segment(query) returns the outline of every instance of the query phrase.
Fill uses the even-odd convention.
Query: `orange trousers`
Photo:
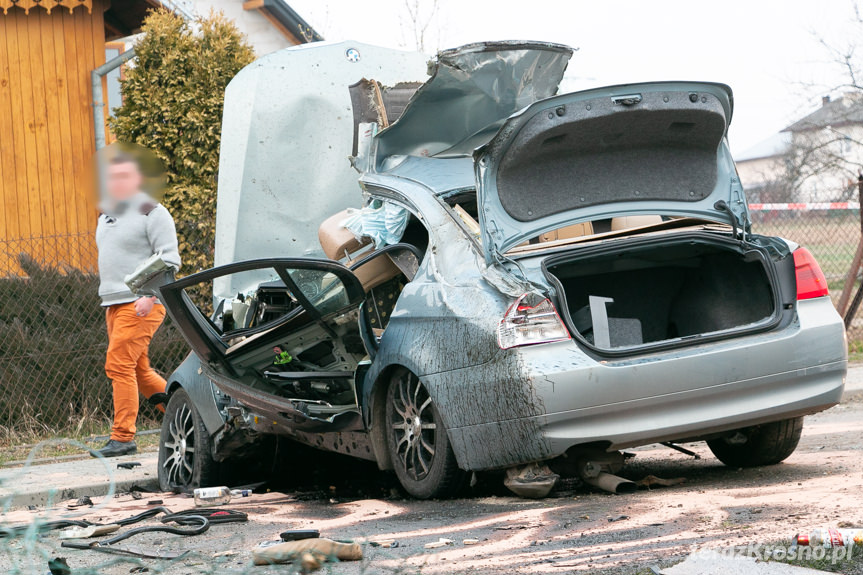
[[[147,398],[156,393],[165,392],[166,382],[149,364],[148,347],[153,336],[163,321],[166,313],[162,305],[156,303],[150,313],[143,317],[137,316],[134,302],[106,307],[106,321],[109,340],[105,366],[105,371],[112,384],[113,390],[114,418],[110,438],[122,442],[132,441],[136,433],[136,423],[139,407],[139,393]]]

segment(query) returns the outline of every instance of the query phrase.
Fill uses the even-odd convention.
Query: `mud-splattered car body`
[[[394,469],[409,492],[422,498],[452,493],[468,471],[514,468],[589,450],[594,454],[649,443],[704,439],[736,445],[759,440],[758,428],[826,409],[840,401],[846,366],[845,330],[818,278],[817,266],[789,241],[754,235],[726,140],[733,102],[727,86],[702,83],[662,83],[622,86],[556,95],[571,49],[547,43],[487,43],[443,52],[428,66],[432,77],[416,89],[403,111],[388,109],[386,87],[417,79],[418,58],[357,44],[347,43],[284,51],[240,74],[227,91],[218,209],[216,269],[156,289],[195,352],[171,378],[171,391],[183,390],[189,406],[170,408],[164,429],[160,473],[164,486],[210,482],[214,476],[180,446],[179,435],[192,433],[215,461],[239,457],[264,435],[282,435],[310,445],[376,461],[382,469]],[[343,114],[333,132],[323,120],[317,137],[278,128],[278,109],[255,104],[255,89],[284,70],[312,69],[314,59],[337,67],[314,94],[336,104],[320,114]],[[342,209],[371,203],[405,209],[407,229],[395,246],[373,246],[361,256],[326,253],[322,223]],[[288,297],[287,312],[239,331],[236,316],[266,288]],[[382,256],[398,278],[379,285],[362,278],[362,266]],[[265,282],[240,286],[228,275],[274,269]],[[212,304],[192,305],[191,287],[212,283]],[[350,155],[359,174],[359,189],[347,165],[329,166],[328,159]],[[291,152],[301,149],[322,159],[291,162]],[[183,429],[182,418],[193,412],[199,427]],[[312,131],[310,117],[290,118]],[[375,64],[352,70],[366,55]],[[383,316],[377,305],[392,300]],[[308,274],[319,274],[309,289]]]

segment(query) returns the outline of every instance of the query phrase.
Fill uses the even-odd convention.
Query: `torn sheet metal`
[[[215,265],[264,257],[323,256],[317,233],[319,225],[328,217],[350,206],[362,206],[363,197],[350,161],[354,126],[349,85],[373,76],[385,85],[392,86],[405,81],[423,82],[427,79],[427,55],[346,41],[338,43],[319,43],[288,48],[262,57],[239,72],[226,88],[222,129],[215,242]]]
[[[430,66],[432,78],[417,90],[398,120],[377,135],[377,165],[379,170],[388,157],[408,155],[421,156],[468,155],[475,148],[487,142],[509,116],[535,102],[555,95],[573,51],[569,46],[540,42],[490,42],[473,44],[440,52]]]

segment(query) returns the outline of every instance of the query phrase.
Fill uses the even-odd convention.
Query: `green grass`
[[[0,443],[0,467],[13,462],[26,460],[34,449],[37,449],[33,456],[37,459],[49,459],[79,455],[86,458],[87,454],[79,445],[71,443],[48,443],[40,446],[39,443],[47,438],[35,436],[25,439],[20,436],[18,441],[11,442],[7,439]],[[110,433],[110,428],[104,428],[96,435],[80,435],[76,437],[55,437],[47,439],[68,439],[84,445],[89,449],[102,447],[106,441],[105,437]],[[159,441],[159,434],[138,435],[135,439],[139,452],[151,452],[158,449]]]

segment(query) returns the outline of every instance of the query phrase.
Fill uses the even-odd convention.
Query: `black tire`
[[[164,491],[188,491],[197,487],[211,486],[219,482],[219,463],[213,459],[211,439],[205,428],[198,412],[188,394],[182,389],[178,389],[170,397],[164,416],[161,429],[158,463],[158,477],[160,488]]]
[[[420,499],[443,498],[455,496],[465,486],[467,474],[459,468],[440,415],[424,386],[415,375],[406,370],[400,370],[393,376],[387,391],[385,424],[389,454],[400,483],[409,494]]]
[[[715,456],[727,466],[737,468],[752,467],[778,464],[792,454],[798,445],[801,436],[803,425],[803,417],[798,417],[742,429],[737,432],[745,437],[742,438],[738,434],[707,441],[708,446]]]

